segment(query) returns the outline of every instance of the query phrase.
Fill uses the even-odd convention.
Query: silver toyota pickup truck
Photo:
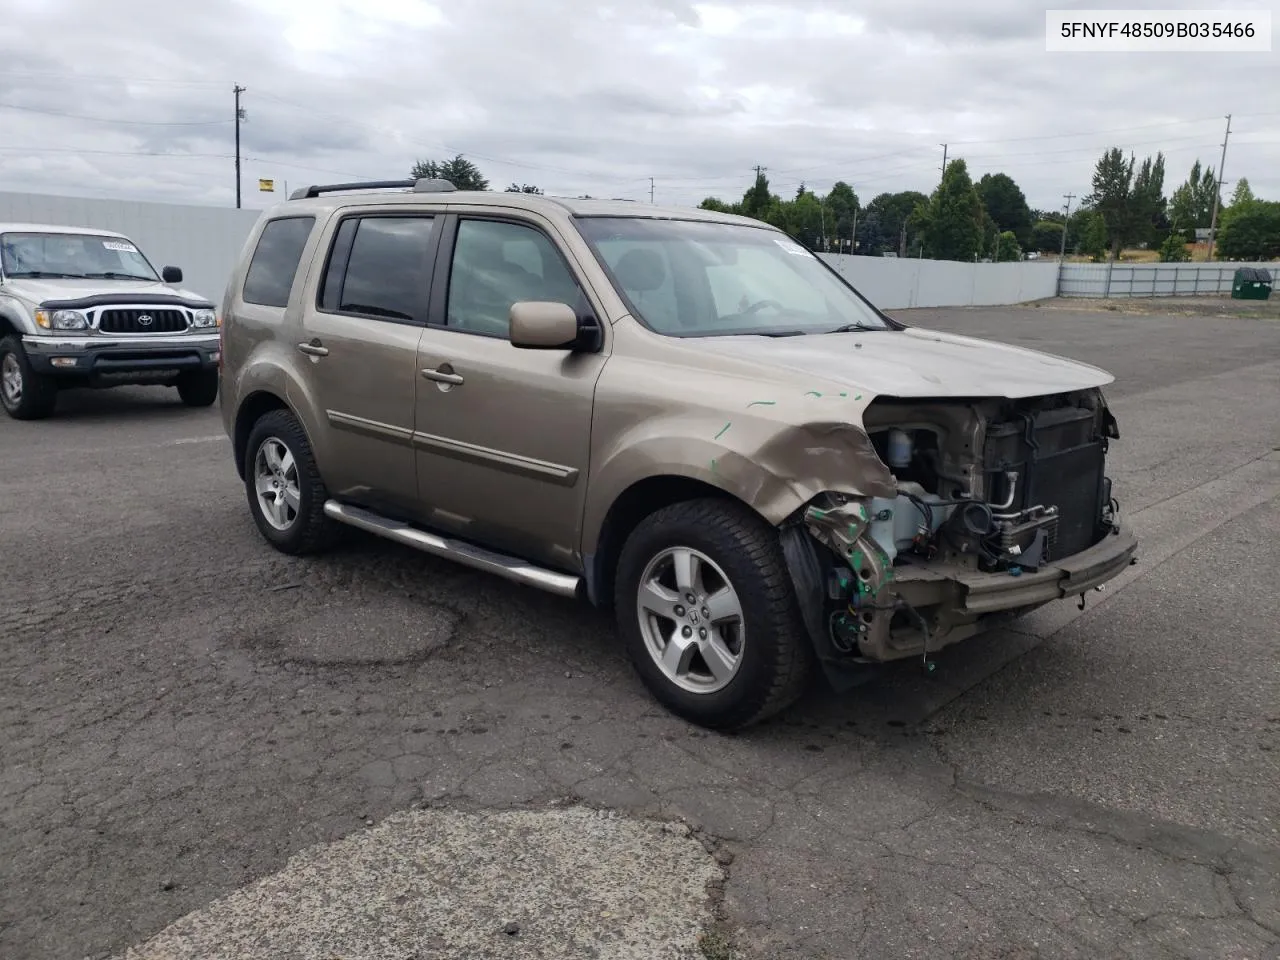
[[[11,418],[33,421],[53,414],[59,390],[72,387],[104,387],[128,384],[156,384],[176,387],[183,402],[190,406],[210,406],[218,399],[219,326],[213,303],[182,287],[182,270],[166,266],[159,272],[129,237],[107,230],[35,224],[0,223],[0,404]]]

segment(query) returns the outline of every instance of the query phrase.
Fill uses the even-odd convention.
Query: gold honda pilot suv
[[[702,726],[737,729],[777,712],[799,697],[816,667],[836,689],[848,689],[874,663],[929,655],[999,622],[1064,597],[1083,597],[1135,561],[1136,539],[1122,527],[1106,470],[1107,447],[1120,433],[1099,389],[1113,378],[1099,369],[1043,353],[910,327],[879,312],[825,262],[778,230],[752,219],[701,210],[511,193],[457,191],[446,181],[420,180],[305,187],[260,216],[222,300],[221,410],[253,518],[266,541],[290,555],[318,551],[349,526],[543,590],[613,607],[621,636],[646,687],[670,710]]]

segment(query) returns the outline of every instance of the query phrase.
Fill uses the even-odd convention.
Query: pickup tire
[[[777,714],[799,698],[812,672],[813,654],[775,529],[743,504],[711,498],[681,502],[659,509],[636,526],[621,550],[616,580],[615,605],[618,627],[629,655],[647,689],[668,709],[690,722],[713,729],[737,730]]]
[[[22,420],[33,420],[46,418],[52,415],[56,407],[57,387],[54,379],[34,372],[19,337],[10,335],[0,340],[0,403],[11,418]]]
[[[210,407],[217,399],[219,387],[219,373],[215,370],[183,373],[179,376],[176,385],[181,400],[187,407]]]
[[[252,427],[246,444],[244,481],[251,514],[262,536],[278,550],[293,556],[319,552],[331,545],[336,537],[336,524],[324,514],[324,505],[328,497],[305,432],[296,417],[288,410],[276,409],[265,413]]]

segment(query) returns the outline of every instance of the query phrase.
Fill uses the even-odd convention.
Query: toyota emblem
[[[153,322],[153,317],[146,314],[138,316],[138,324],[145,327],[151,325]]]

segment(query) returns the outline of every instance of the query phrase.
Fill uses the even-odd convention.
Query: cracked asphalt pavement
[[[751,958],[1280,958],[1280,429],[1280,323],[1253,317],[1162,315],[1051,302],[1041,307],[901,312],[909,322],[1019,343],[1097,363],[1118,376],[1109,392],[1121,427],[1111,466],[1124,517],[1141,535],[1141,561],[1080,610],[1065,602],[944,653],[932,678],[906,663],[842,697],[816,687],[794,711],[735,737],[710,734],[670,717],[647,696],[621,654],[610,623],[588,609],[363,536],[321,559],[293,560],[272,552],[253,529],[216,412],[183,409],[172,391],[129,389],[65,396],[57,419],[0,426],[0,957],[29,960],[116,956],[603,957],[694,955],[696,930],[712,931],[707,956]]]

